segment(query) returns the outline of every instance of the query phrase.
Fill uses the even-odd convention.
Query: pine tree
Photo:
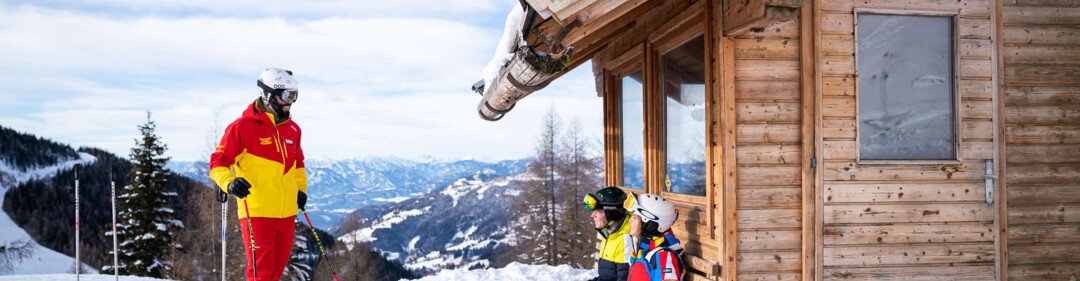
[[[576,267],[585,267],[590,266],[596,261],[592,258],[595,251],[595,235],[589,215],[580,203],[583,195],[596,189],[600,184],[600,164],[594,156],[595,152],[593,146],[584,136],[579,119],[574,119],[562,135],[561,142],[561,148],[558,153],[559,163],[558,169],[560,191],[558,200],[563,206],[561,216],[564,225],[559,230],[559,235],[565,238],[560,241],[566,246],[560,248],[559,254],[562,260]]]
[[[291,281],[304,281],[311,280],[313,271],[310,264],[315,258],[309,250],[308,244],[308,239],[306,235],[310,230],[302,225],[299,221],[296,221],[294,231],[294,242],[290,256],[290,259],[285,269],[284,278]]]
[[[177,219],[173,207],[178,194],[174,191],[167,190],[169,171],[164,167],[169,158],[164,156],[166,147],[155,133],[156,124],[151,118],[150,112],[147,112],[147,122],[139,127],[142,138],[136,140],[136,146],[131,149],[130,158],[134,165],[128,176],[130,184],[118,191],[118,223],[119,253],[119,272],[123,274],[163,278],[171,275],[173,263],[164,258],[166,254],[183,247],[174,241],[173,235],[183,228],[183,224]],[[110,264],[102,268],[103,273],[114,272]],[[107,236],[113,235],[110,230]]]

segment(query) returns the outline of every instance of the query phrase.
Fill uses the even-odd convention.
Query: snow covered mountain
[[[510,225],[513,218],[513,204],[522,193],[522,184],[527,178],[521,173],[505,177],[492,171],[483,171],[466,178],[460,178],[442,189],[422,196],[391,205],[366,207],[354,213],[339,226],[343,234],[338,240],[347,244],[368,243],[389,259],[401,262],[408,269],[424,274],[442,269],[463,268],[483,268],[505,264],[493,260],[502,252],[516,244],[514,230]]]
[[[26,231],[21,228],[10,218],[6,212],[0,212],[0,244],[6,246],[14,243],[27,242],[31,248],[31,252],[28,258],[13,262],[11,270],[0,270],[0,274],[31,274],[54,273],[66,273],[72,271],[74,267],[74,258],[45,247],[37,243]],[[69,169],[77,164],[84,164],[94,161],[94,157],[85,153],[79,153],[79,158],[60,158],[56,164],[46,166],[27,169],[16,168],[4,161],[0,161],[0,199],[1,203],[9,188],[32,179],[38,179],[52,176],[61,170]],[[97,272],[89,266],[85,265],[83,272]]]
[[[491,163],[472,160],[450,161],[442,161],[427,159],[419,161],[388,157],[371,157],[345,160],[307,160],[305,164],[308,175],[309,187],[309,198],[307,208],[315,224],[328,227],[336,224],[348,214],[366,206],[377,206],[397,203],[423,195],[448,185],[461,178],[469,177],[477,173],[493,176],[503,176],[519,173],[527,164],[527,160],[505,160]],[[208,173],[209,166],[207,162],[171,162],[167,167],[178,174],[209,182]],[[338,233],[335,228],[330,228],[331,233]]]

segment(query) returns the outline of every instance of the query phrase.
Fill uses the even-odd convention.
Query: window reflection
[[[706,191],[706,163],[705,154],[706,128],[705,117],[706,113],[705,96],[705,43],[702,35],[666,53],[661,56],[662,90],[665,97],[665,117],[666,173],[664,190],[670,192],[703,196]]]
[[[622,117],[621,124],[622,140],[623,186],[638,189],[643,189],[644,183],[644,141],[643,93],[642,74],[640,70],[620,78],[620,82],[622,102],[621,107]]]

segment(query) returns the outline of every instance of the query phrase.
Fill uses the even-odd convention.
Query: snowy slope
[[[76,280],[75,274],[49,274],[47,275],[29,275],[7,276],[0,276],[0,281],[61,281]],[[112,281],[116,278],[112,275],[91,275],[85,274],[80,276],[79,280],[90,281]],[[145,277],[120,276],[119,280],[124,281],[166,281],[168,280]]]
[[[589,269],[581,269],[573,268],[568,265],[551,266],[545,265],[526,265],[514,262],[508,265],[504,268],[494,269],[485,269],[467,270],[463,269],[449,270],[443,270],[436,274],[419,279],[416,281],[443,281],[447,280],[464,281],[486,281],[490,280],[523,281],[579,281],[588,280],[596,276],[596,271]]]
[[[62,254],[42,246],[35,241],[8,216],[6,212],[0,211],[0,242],[13,242],[19,240],[31,241],[34,250],[31,257],[20,262],[14,264],[13,269],[9,271],[0,271],[0,274],[31,274],[54,273],[67,273],[73,271],[74,258]],[[53,175],[64,169],[69,169],[76,164],[85,164],[95,160],[94,156],[84,153],[79,153],[80,158],[67,161],[57,165],[24,172],[9,167],[0,160],[0,173],[10,175],[15,180],[10,182],[6,179],[0,182],[0,202],[3,202],[3,197],[6,193],[7,189],[29,180]],[[6,279],[9,277],[0,277],[0,280],[60,280],[58,279]],[[90,269],[88,265],[83,268]],[[97,272],[91,270],[88,272]]]

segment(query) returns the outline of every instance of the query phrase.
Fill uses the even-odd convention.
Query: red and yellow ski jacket
[[[246,197],[250,213],[238,212],[240,218],[251,217],[286,218],[298,214],[297,191],[307,192],[307,179],[304,167],[304,158],[301,146],[301,131],[298,125],[289,119],[275,126],[274,115],[263,111],[257,99],[244,112],[241,116],[227,127],[220,143],[210,158],[210,177],[222,190],[227,192],[228,186],[236,177],[243,177],[251,184],[250,195]],[[237,206],[242,210],[243,206]]]

